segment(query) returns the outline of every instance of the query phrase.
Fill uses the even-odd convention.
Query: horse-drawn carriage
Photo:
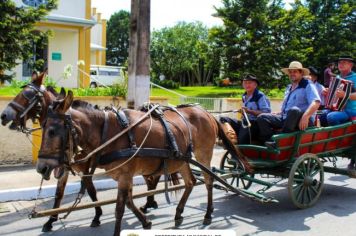
[[[166,116],[166,121],[151,117],[152,108],[146,113],[134,110],[125,111],[127,118],[132,122],[129,126],[125,120],[121,124],[117,120],[123,118],[113,112],[97,110],[87,104],[74,109],[72,93],[61,96],[59,100],[52,94],[41,87],[42,79],[24,87],[23,91],[18,95],[2,115],[3,124],[15,120],[22,126],[28,118],[40,116],[43,133],[38,169],[44,178],[49,178],[52,170],[56,169],[55,174],[58,178],[64,175],[63,168],[74,169],[78,168],[86,174],[83,179],[88,182],[86,188],[93,187],[91,177],[96,166],[109,170],[108,174],[118,181],[118,194],[116,212],[117,219],[115,233],[120,234],[120,225],[126,203],[137,215],[144,228],[150,228],[151,224],[142,213],[134,205],[132,199],[132,177],[138,174],[156,177],[169,172],[180,171],[185,183],[185,192],[177,207],[175,221],[177,226],[183,222],[182,212],[187,199],[195,182],[188,162],[202,169],[208,193],[207,213],[204,217],[204,224],[209,224],[213,213],[212,200],[213,178],[219,182],[216,186],[262,202],[276,202],[273,198],[264,195],[264,192],[275,184],[255,177],[258,174],[268,174],[288,179],[288,189],[293,202],[297,207],[304,208],[314,205],[323,189],[324,171],[354,176],[354,171],[323,166],[326,161],[336,162],[336,157],[341,156],[355,159],[356,121],[337,126],[322,128],[314,128],[298,132],[272,136],[278,146],[274,149],[253,145],[239,145],[235,148],[224,133],[221,126],[211,114],[200,108],[193,106],[184,106],[158,111],[158,116]],[[210,165],[215,141],[218,136],[222,138],[228,150],[222,159],[220,169],[211,169]],[[106,161],[95,163],[99,158],[93,154],[107,147]],[[101,209],[96,204],[96,215],[93,221],[95,227],[100,224]],[[57,219],[58,213],[53,215],[43,228],[50,231],[53,222]],[[248,188],[254,183],[264,186],[263,191],[252,192]],[[167,149],[166,137],[170,131],[177,140],[168,140],[169,146],[175,150]],[[134,135],[121,136],[132,128]],[[167,124],[161,125],[165,122],[170,124],[171,130],[167,133]],[[54,207],[58,207],[62,195],[57,200]],[[79,146],[87,148],[79,153]],[[96,201],[95,188],[93,194],[93,201]],[[195,158],[189,154],[192,150]],[[116,155],[121,159],[113,159]],[[132,155],[138,155],[133,159]]]
[[[336,164],[337,158],[356,158],[356,121],[352,121],[341,125],[317,128],[319,127],[310,128],[305,131],[275,135],[271,138],[278,144],[275,149],[254,145],[238,145],[241,154],[245,156],[254,169],[253,173],[242,171],[241,165],[231,155],[227,150],[223,157],[218,172],[223,173],[232,173],[232,178],[229,183],[246,190],[253,184],[258,184],[265,187],[256,193],[260,194],[264,192],[275,184],[256,177],[259,174],[263,174],[285,178],[288,178],[288,189],[289,195],[294,205],[299,208],[306,208],[315,204],[320,196],[323,187],[324,177],[324,172],[346,175],[352,177],[356,177],[356,171],[343,168],[337,168]],[[334,166],[323,166],[327,162],[331,162]]]

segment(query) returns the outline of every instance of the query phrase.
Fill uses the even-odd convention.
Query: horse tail
[[[215,118],[218,128],[218,136],[222,141],[227,150],[229,151],[231,155],[238,159],[241,163],[247,172],[252,173],[253,171],[253,169],[251,165],[248,161],[246,156],[236,147],[226,135],[224,131],[220,122]]]
[[[175,172],[173,173],[168,176],[168,180],[174,185],[176,185],[180,184],[180,182],[178,172]]]

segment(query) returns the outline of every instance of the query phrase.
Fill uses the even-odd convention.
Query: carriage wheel
[[[323,165],[315,154],[307,153],[297,158],[290,171],[288,183],[288,189],[289,195],[294,205],[299,208],[306,208],[310,207],[314,205],[318,199],[321,193],[323,187],[324,177],[324,172]]]
[[[233,160],[232,156],[228,150],[224,155],[220,163],[220,169],[225,171],[228,173],[229,171],[233,171],[242,170],[242,168],[239,163]],[[234,186],[235,183],[236,187],[245,189],[247,190],[252,185],[252,181],[248,180],[238,177],[231,177],[233,178],[229,181],[228,181],[230,185]],[[245,174],[243,175],[252,178],[254,177],[254,174]]]

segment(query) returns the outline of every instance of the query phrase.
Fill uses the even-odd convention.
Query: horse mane
[[[77,109],[78,111],[78,109],[91,110],[89,111],[96,110],[101,110],[98,105],[94,105],[86,101],[80,100],[78,99],[73,101],[72,106],[73,109]]]

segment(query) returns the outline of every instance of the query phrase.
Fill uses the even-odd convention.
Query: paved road
[[[213,223],[205,228],[202,223],[206,205],[205,189],[202,185],[195,188],[188,202],[184,213],[185,219],[180,229],[234,229],[237,235],[335,235],[356,235],[356,206],[355,202],[356,196],[356,181],[343,176],[327,174],[324,190],[315,207],[303,210],[298,210],[290,203],[286,187],[286,180],[282,182],[268,192],[270,196],[277,198],[280,202],[276,204],[262,204],[228,193],[218,190],[214,190],[214,206]],[[41,227],[47,218],[28,219],[27,215],[34,205],[35,201],[22,201],[20,202],[9,202],[0,205],[1,210],[6,210],[10,212],[0,213],[0,235],[12,235],[16,236],[23,235],[29,236],[34,235],[49,235],[41,233]],[[53,231],[50,235],[84,235],[88,236],[97,235],[112,235],[114,224],[114,205],[103,206],[104,214],[101,219],[102,225],[96,229],[88,227],[94,214],[93,208],[72,213],[63,223],[55,222]],[[159,209],[153,210],[148,213],[148,217],[153,223],[153,229],[174,229],[173,218],[177,202],[176,197],[172,196],[173,204],[168,206],[162,194],[156,197],[160,205]],[[126,209],[123,223],[123,229],[141,229],[141,225],[130,211]],[[99,199],[109,199],[116,196],[116,190],[108,190],[99,193]],[[44,199],[39,202],[39,208],[47,209],[51,207],[53,199]],[[70,205],[75,196],[71,195],[66,197],[64,201],[66,205]],[[144,204],[144,199],[135,200],[138,206]],[[139,186],[134,191],[142,191],[145,186]],[[90,201],[86,197],[83,201]]]

